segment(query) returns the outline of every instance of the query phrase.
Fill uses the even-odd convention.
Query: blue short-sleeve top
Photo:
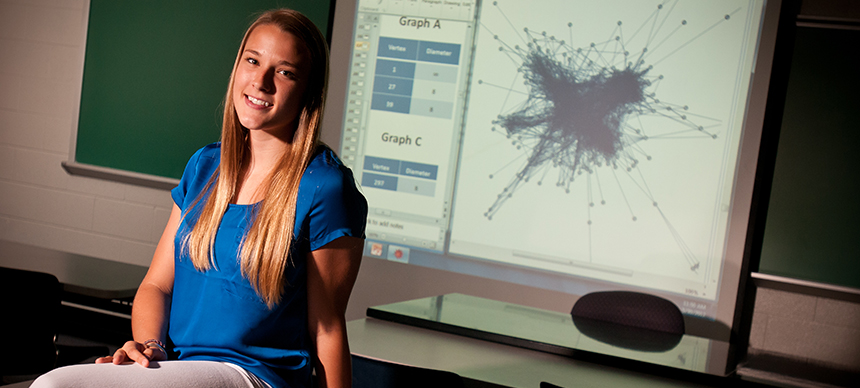
[[[229,362],[240,366],[260,377],[273,387],[301,387],[308,384],[311,372],[311,347],[307,331],[306,254],[342,236],[363,237],[368,205],[356,187],[353,176],[328,147],[320,147],[302,176],[299,187],[290,264],[285,269],[286,286],[280,302],[270,310],[242,274],[239,265],[239,248],[258,206],[229,204],[216,234],[214,246],[214,266],[205,272],[197,271],[181,247],[182,238],[189,233],[204,201],[198,199],[220,163],[220,143],[214,143],[201,148],[189,160],[179,185],[171,191],[173,199],[182,212],[183,218],[175,239],[175,276],[169,323],[169,335],[179,359]]]

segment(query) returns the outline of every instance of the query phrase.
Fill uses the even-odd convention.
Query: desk
[[[11,268],[49,273],[57,277],[62,284],[64,293],[107,300],[114,299],[128,299],[133,297],[147,270],[146,267],[95,258],[28,245],[0,240],[0,266]]]
[[[57,277],[63,288],[60,333],[80,338],[111,344],[120,344],[131,337],[130,321],[131,302],[139,285],[147,271],[145,267],[95,258],[23,244],[0,240],[0,266],[11,268],[48,273]]]
[[[371,318],[348,321],[347,327],[351,352],[364,356],[421,367],[455,372],[464,378],[468,386],[496,386],[526,388],[538,388],[541,381],[547,381],[563,387],[634,387],[640,388],[659,387],[709,387],[710,385],[657,376],[532,350],[525,349]]]
[[[542,380],[566,387],[595,386],[662,386],[685,387],[722,385],[739,382],[725,378],[729,347],[727,343],[688,335],[674,336],[674,340],[656,348],[652,338],[662,338],[660,333],[648,332],[635,334],[650,337],[643,341],[626,341],[613,345],[590,338],[578,330],[570,315],[459,294],[442,295],[369,308],[368,318],[347,323],[351,350],[357,354],[427,368],[452,371],[471,381],[516,387],[537,387]],[[626,332],[611,332],[622,336]]]
[[[11,268],[48,273],[56,276],[63,287],[61,314],[60,334],[107,344],[121,344],[131,337],[130,317],[131,311],[131,302],[139,285],[147,271],[146,267],[95,258],[18,243],[0,240],[0,266]]]

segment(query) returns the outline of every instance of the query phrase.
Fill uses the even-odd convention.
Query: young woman
[[[192,155],[178,187],[171,191],[175,204],[148,272],[137,293],[132,314],[133,339],[111,356],[98,359],[97,364],[61,368],[39,377],[32,387],[66,386],[301,387],[310,385],[312,368],[319,387],[347,387],[352,381],[344,314],[361,260],[367,204],[356,188],[352,174],[318,138],[328,73],[328,50],[323,36],[310,20],[294,10],[276,10],[265,13],[250,26],[238,51],[226,97],[221,142],[206,146]],[[169,335],[179,360],[168,362],[165,344]]]

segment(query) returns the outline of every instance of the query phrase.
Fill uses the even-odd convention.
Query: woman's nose
[[[273,88],[273,81],[274,71],[266,69],[260,69],[256,72],[253,85],[257,89],[264,92],[271,92]]]

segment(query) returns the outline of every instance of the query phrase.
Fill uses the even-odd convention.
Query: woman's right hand
[[[156,347],[147,347],[138,342],[132,341],[128,341],[123,346],[115,352],[113,356],[107,356],[96,359],[96,364],[107,363],[112,363],[118,365],[127,362],[135,362],[145,367],[149,367],[150,361],[162,361],[167,359],[167,355],[160,349]]]

